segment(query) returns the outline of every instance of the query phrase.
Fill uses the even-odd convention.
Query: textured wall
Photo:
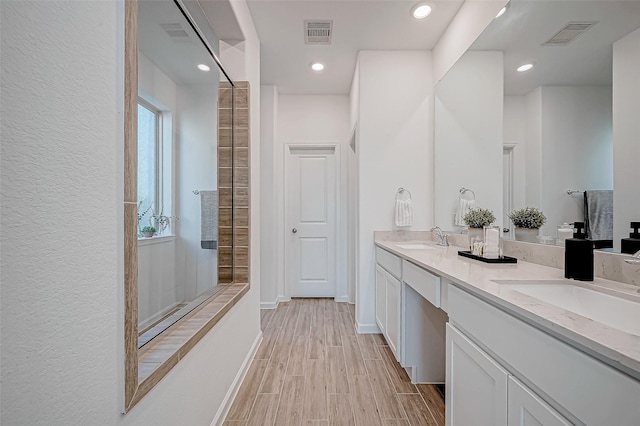
[[[117,108],[119,88],[116,72],[118,61],[116,31],[118,18],[115,2],[2,2],[2,322],[2,421],[7,424],[70,424],[95,424],[98,419],[113,419],[118,409],[118,377],[120,366],[118,359],[118,219],[121,215],[118,203],[118,149],[121,132]]]
[[[123,17],[122,2],[0,1],[2,30],[1,61],[2,158],[1,169],[1,335],[2,425],[209,425],[216,414],[259,331],[258,288],[252,289],[145,398],[126,415],[120,415],[122,392],[122,207],[122,75]],[[256,52],[251,63],[260,63]],[[251,83],[259,86],[259,75]]]

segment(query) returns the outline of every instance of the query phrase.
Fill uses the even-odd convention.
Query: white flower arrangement
[[[482,228],[483,226],[487,226],[491,224],[496,220],[494,215],[492,211],[488,209],[476,208],[470,210],[463,218],[464,223],[471,228]]]
[[[512,211],[508,216],[513,223],[515,227],[521,228],[532,229],[537,229],[546,223],[546,217],[539,209],[532,207],[525,207],[525,208]]]

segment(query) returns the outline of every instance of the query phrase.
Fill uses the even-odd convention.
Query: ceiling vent
[[[332,36],[332,20],[326,20],[322,21],[318,20],[312,21],[304,21],[304,26],[305,44],[316,45],[327,45],[331,44]]]
[[[570,22],[550,39],[546,42],[541,45],[545,46],[563,46],[567,45],[596,24],[598,22]]]
[[[160,26],[170,37],[175,38],[188,38],[189,36],[182,26],[178,23],[161,23]]]

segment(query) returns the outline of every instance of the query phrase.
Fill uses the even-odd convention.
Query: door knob
[[[295,228],[293,228],[292,230],[292,234],[293,232],[294,234],[298,232],[299,231]]]
[[[510,230],[509,228],[503,228],[503,233],[507,233],[511,231]]]

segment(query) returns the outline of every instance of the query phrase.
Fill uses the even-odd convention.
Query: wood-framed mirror
[[[244,82],[232,82],[217,56],[219,42],[213,29],[207,29],[206,38],[181,0],[144,1],[126,0],[125,5],[125,135],[124,158],[124,240],[125,412],[138,402],[215,324],[248,291],[248,254],[248,218],[249,214],[248,193],[248,85]],[[234,144],[236,133],[241,134],[239,147]],[[238,280],[233,279],[238,265]]]

